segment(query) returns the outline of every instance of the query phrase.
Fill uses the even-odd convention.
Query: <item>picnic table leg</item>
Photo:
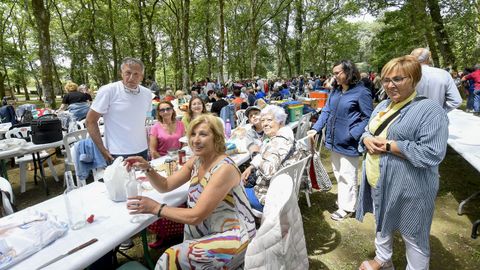
[[[0,160],[0,176],[4,178],[8,181],[9,180],[8,178],[7,165],[5,161],[5,160],[1,159],[3,160]]]
[[[149,269],[154,269],[155,267],[155,263],[154,263],[152,258],[151,258],[148,245],[147,234],[147,229],[143,229],[141,233],[143,249],[144,251],[144,258]]]
[[[49,194],[49,190],[46,181],[45,176],[44,169],[42,165],[42,160],[40,157],[40,153],[38,152],[33,154],[34,159],[33,160],[34,164],[34,168],[38,166],[40,174],[40,176],[37,175],[35,169],[35,180],[36,180],[38,176],[43,182],[47,197]]]

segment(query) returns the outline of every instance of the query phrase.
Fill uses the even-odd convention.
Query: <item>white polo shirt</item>
[[[151,91],[141,85],[139,94],[126,93],[122,80],[102,86],[99,90],[90,108],[98,113],[103,115],[105,128],[104,135],[105,146],[111,154],[117,155],[124,154],[133,154],[141,152],[147,149],[147,137],[145,123],[147,113],[151,111]]]

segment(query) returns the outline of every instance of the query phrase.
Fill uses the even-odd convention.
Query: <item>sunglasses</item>
[[[167,108],[159,109],[158,111],[162,113],[168,112],[172,110],[173,109],[169,107]]]

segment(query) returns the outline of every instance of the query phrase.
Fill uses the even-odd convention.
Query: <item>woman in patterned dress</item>
[[[130,198],[127,207],[132,214],[147,213],[154,214],[185,224],[184,237],[184,242],[167,249],[156,264],[156,269],[236,269],[242,265],[246,248],[248,244],[255,234],[255,222],[243,186],[240,181],[240,171],[233,161],[225,153],[225,143],[223,127],[218,118],[212,115],[206,114],[198,117],[193,120],[187,133],[190,147],[194,153],[194,157],[190,158],[181,169],[168,178],[162,177],[151,168],[148,162],[140,157],[126,158],[128,168],[135,167],[144,169],[151,184],[160,192],[168,192],[190,181],[190,185],[187,202],[187,208],[170,207],[142,196]]]

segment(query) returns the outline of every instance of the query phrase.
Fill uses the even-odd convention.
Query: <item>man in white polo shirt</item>
[[[126,156],[138,155],[147,159],[147,138],[145,126],[146,115],[151,109],[151,91],[139,84],[143,81],[144,71],[144,65],[140,60],[133,58],[126,58],[122,61],[121,68],[121,72],[122,80],[102,86],[99,90],[91,106],[86,118],[87,129],[90,136],[108,163],[118,156],[128,157]],[[98,120],[103,115],[105,131],[103,141],[97,124]]]

